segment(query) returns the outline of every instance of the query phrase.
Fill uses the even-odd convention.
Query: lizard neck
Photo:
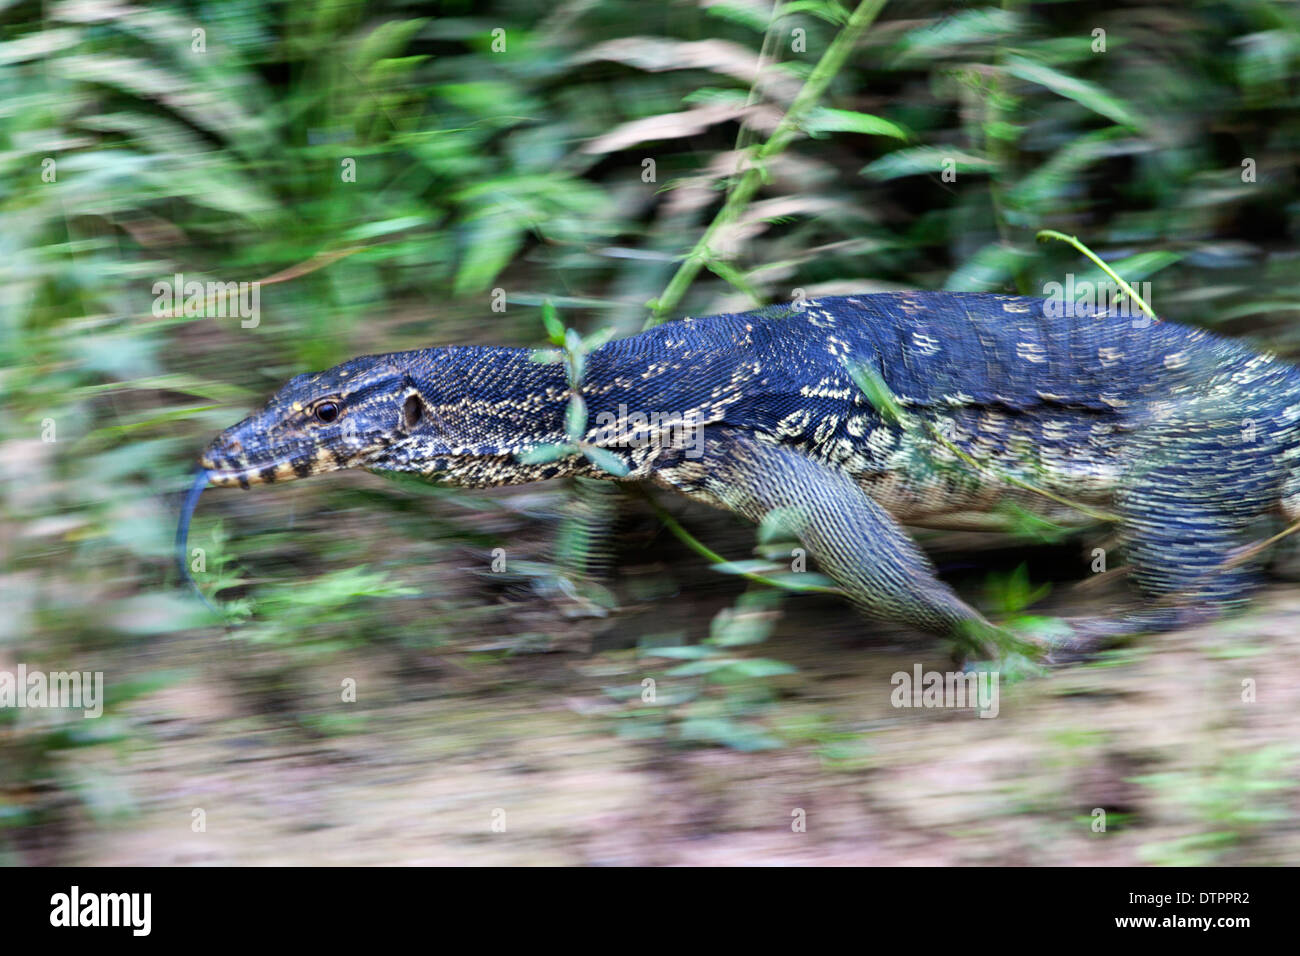
[[[537,361],[539,354],[559,355],[553,350],[465,346],[393,354],[384,359],[407,374],[425,405],[424,423],[369,464],[374,469],[418,472],[449,484],[478,487],[513,484],[577,475],[608,479],[612,474],[574,451],[565,426],[571,395],[563,361]],[[713,365],[725,365],[730,379],[731,358],[705,349],[705,368],[690,366],[687,356],[636,338],[611,342],[588,355],[580,391],[587,411],[583,442],[611,453],[632,473],[644,472],[662,445],[695,445],[702,436],[699,428],[730,398],[717,388]],[[547,456],[546,448],[569,445],[567,454]]]
[[[388,361],[405,371],[424,404],[423,422],[402,441],[385,450],[384,456],[370,465],[373,469],[418,472],[448,484],[475,487],[515,484],[578,473],[582,459],[563,458],[531,465],[519,460],[542,446],[566,444],[565,417],[570,392],[562,363],[536,362],[533,349],[462,346],[393,354]]]

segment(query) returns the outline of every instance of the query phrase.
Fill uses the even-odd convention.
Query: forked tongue
[[[204,605],[214,613],[219,614],[218,609],[211,604],[203,594],[189,571],[187,546],[190,523],[200,497],[208,483],[209,471],[201,466],[196,471],[194,482],[184,501],[176,534],[176,552],[177,566],[181,576]]]

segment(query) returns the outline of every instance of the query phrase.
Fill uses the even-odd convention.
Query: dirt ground
[[[615,734],[603,686],[638,679],[632,651],[569,650],[518,655],[486,668],[456,649],[431,661],[418,695],[397,662],[369,655],[303,674],[305,699],[332,700],[343,676],[357,680],[356,724],[341,734],[308,734],[252,707],[239,690],[245,650],[224,647],[219,636],[186,647],[191,676],[135,703],[148,744],[105,755],[99,772],[124,792],[132,812],[83,815],[60,860],[91,865],[582,864],[764,864],[975,865],[1294,864],[1299,862],[1300,590],[1278,585],[1263,595],[1248,615],[1212,626],[1149,638],[1090,662],[1001,688],[1000,715],[983,720],[970,711],[892,707],[890,675],[914,667],[950,669],[942,646],[903,632],[862,636],[863,624],[827,599],[797,598],[760,652],[799,669],[776,680],[780,695],[763,716],[786,745],[753,752],[631,739]],[[1243,681],[1253,682],[1254,700],[1243,700]]]

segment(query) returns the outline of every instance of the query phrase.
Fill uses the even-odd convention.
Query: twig
[[[642,491],[645,499],[661,521],[674,535],[691,549],[713,564],[733,564],[727,559],[713,551],[693,536],[671,515],[647,493]],[[790,591],[822,593],[843,596],[844,592],[837,588],[809,584],[805,585],[788,582],[749,572],[739,571],[736,575],[757,583]]]
[[[339,260],[364,250],[367,246],[353,246],[345,249],[321,252],[302,262],[289,267],[261,280],[255,280],[252,284],[259,286],[286,282],[318,270]],[[230,294],[224,287],[216,294],[205,299],[204,304],[205,314],[217,302],[223,302]],[[160,314],[150,314],[147,318],[162,320],[170,320],[185,317],[174,309]],[[176,290],[179,299],[181,290]]]
[[[822,56],[768,140],[755,151],[750,165],[739,178],[712,222],[679,266],[662,295],[651,303],[651,315],[645,324],[646,329],[656,326],[677,307],[691,283],[708,260],[713,258],[712,243],[723,229],[734,221],[754,196],[765,177],[763,164],[780,153],[799,135],[807,115],[812,111],[862,36],[884,6],[886,0],[862,0]]]
[[[1036,235],[1036,239],[1041,242],[1047,239],[1053,239],[1067,243],[1083,254],[1101,268],[1149,317],[1158,321],[1157,315],[1139,294],[1103,260],[1094,253],[1076,237],[1067,235],[1055,230],[1040,230]]]

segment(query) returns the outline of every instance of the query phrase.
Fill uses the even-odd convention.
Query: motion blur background
[[[180,588],[170,557],[179,500],[202,446],[292,376],[360,354],[443,344],[543,344],[542,301],[581,331],[633,334],[720,206],[730,177],[773,132],[854,7],[821,0],[475,2],[0,2],[0,594],[0,669],[104,671],[109,702],[100,720],[55,710],[0,710],[0,860],[13,864],[430,863],[832,863],[1199,864],[1299,862],[1300,590],[1276,582],[1243,618],[1143,641],[1041,679],[1003,686],[1000,717],[890,707],[890,675],[918,663],[947,670],[947,648],[931,638],[863,621],[835,599],[763,589],[708,567],[638,498],[619,503],[611,549],[575,533],[572,515],[601,491],[562,483],[470,493],[358,473],[204,496],[191,535],[218,618]],[[888,0],[786,149],[763,160],[765,184],[712,246],[712,260],[671,310],[675,318],[835,292],[922,288],[1043,292],[1047,282],[1100,278],[1072,248],[1033,241],[1039,228],[1077,234],[1128,279],[1148,281],[1160,316],[1212,328],[1300,358],[1299,8],[1260,0],[958,4]],[[1091,542],[1032,525],[1013,540],[936,534],[922,540],[966,595],[996,617],[1099,611],[1123,597],[1122,583],[1089,574]],[[157,314],[155,282],[261,282],[259,320]],[[751,560],[755,532],[732,518],[665,498],[661,503],[715,551]]]

